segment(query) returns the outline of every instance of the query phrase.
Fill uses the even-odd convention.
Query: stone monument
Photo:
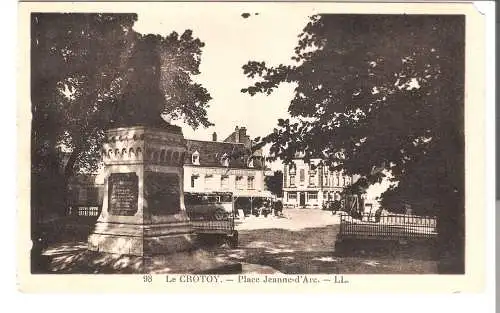
[[[185,210],[183,192],[183,166],[186,150],[185,141],[180,127],[165,123],[161,126],[137,126],[116,128],[106,131],[102,152],[104,166],[104,193],[102,211],[97,221],[95,229],[88,239],[88,249],[92,251],[139,256],[147,256],[191,250],[193,245],[193,232]]]

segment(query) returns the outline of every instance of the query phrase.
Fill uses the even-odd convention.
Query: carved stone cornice
[[[186,152],[185,140],[182,134],[169,132],[168,130],[154,129],[143,127],[131,127],[129,128],[121,128],[111,129],[105,132],[105,138],[101,152],[103,160],[105,164],[134,164],[140,162],[146,162],[152,164],[160,164],[170,166],[183,166]]]

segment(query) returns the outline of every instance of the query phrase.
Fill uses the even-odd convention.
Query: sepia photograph
[[[188,283],[229,281],[239,283],[320,283],[348,284],[353,274],[465,276],[471,266],[466,255],[469,229],[470,180],[467,154],[470,137],[466,104],[467,63],[466,40],[469,22],[461,11],[435,12],[364,13],[325,9],[321,5],[217,3],[213,4],[171,3],[155,8],[138,5],[123,9],[69,10],[31,9],[26,14],[29,96],[27,145],[29,149],[28,223],[25,232],[31,243],[26,249],[30,275],[39,276],[66,274],[139,274],[146,282],[156,275]],[[475,101],[479,113],[484,104]],[[482,214],[480,205],[472,214]]]

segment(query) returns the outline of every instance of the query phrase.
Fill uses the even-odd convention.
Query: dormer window
[[[192,164],[197,165],[201,164],[199,162],[199,153],[200,152],[196,151],[192,154]]]
[[[255,167],[254,166],[254,163],[253,158],[250,158],[248,163],[248,167],[251,168]]]

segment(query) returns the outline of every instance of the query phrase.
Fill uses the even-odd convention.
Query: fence
[[[340,219],[340,230],[339,235],[340,239],[352,238],[353,239],[367,239],[390,240],[406,240],[431,239],[437,237],[436,222],[436,217],[424,217],[418,216],[397,214],[379,215],[364,213],[356,219],[346,213],[342,213]]]
[[[202,238],[206,239],[210,238],[214,239],[218,238],[219,241],[222,238],[224,242],[228,243],[231,248],[236,248],[238,245],[238,233],[235,229],[235,223],[233,214],[229,215],[222,220],[217,220],[213,217],[207,216],[202,216],[191,213],[188,213],[189,218],[194,231],[198,235],[198,238]]]
[[[86,217],[98,217],[100,213],[99,207],[79,207],[75,208],[70,208],[70,216],[73,209],[75,211],[74,214],[81,217],[83,216]]]
[[[189,219],[190,217],[192,227],[196,233],[209,234],[221,234],[232,235],[235,230],[235,224],[233,216],[228,216],[222,220],[217,220],[214,218],[209,216],[205,216],[188,213]]]

